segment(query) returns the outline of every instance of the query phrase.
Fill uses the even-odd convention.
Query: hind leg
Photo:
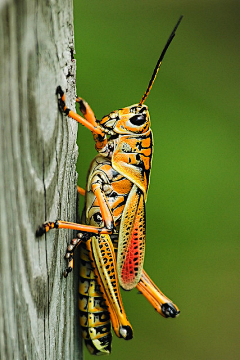
[[[178,308],[170,299],[166,297],[154,283],[146,273],[143,269],[142,273],[141,278],[138,284],[137,283],[137,288],[147,299],[159,314],[160,314],[164,317],[171,317],[173,318],[179,315],[180,312]]]

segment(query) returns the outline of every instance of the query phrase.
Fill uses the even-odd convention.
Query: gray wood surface
[[[77,124],[59,113],[55,92],[57,85],[61,85],[66,92],[68,106],[74,109],[75,85],[75,61],[71,58],[74,51],[73,22],[73,1],[14,0],[0,0],[0,169],[0,356],[1,360],[24,359],[81,359],[81,342],[79,336],[75,274],[70,274],[67,280],[62,275],[66,265],[64,258],[65,250],[73,235],[72,231],[64,230],[55,230],[40,238],[34,237],[37,226],[46,220],[58,219],[76,221],[77,177],[75,165],[78,153],[76,142]]]

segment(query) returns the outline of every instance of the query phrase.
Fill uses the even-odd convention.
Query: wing
[[[142,273],[145,249],[145,204],[143,192],[134,184],[131,190],[123,212],[120,226],[117,261],[117,269],[119,282],[123,289],[130,290],[135,287],[140,280]]]

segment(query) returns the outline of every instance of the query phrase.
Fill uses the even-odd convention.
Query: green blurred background
[[[134,339],[127,342],[114,336],[111,360],[133,359],[196,359],[240,359],[239,330],[240,325],[239,240],[239,114],[240,53],[239,49],[240,33],[240,1],[223,0],[184,1],[180,0],[144,1],[76,0],[74,13],[77,68],[77,93],[85,98],[92,107],[98,119],[111,111],[138,102],[144,93],[159,55],[180,15],[185,16],[165,57],[156,81],[146,103],[149,107],[155,144],[150,188],[147,203],[147,236],[145,268],[164,293],[179,306],[181,313],[177,319],[165,319],[155,312],[148,302],[137,291],[123,292],[124,305],[134,330]],[[91,160],[96,154],[91,133],[79,126],[79,185],[85,187],[86,173]],[[85,349],[85,359],[92,359]]]

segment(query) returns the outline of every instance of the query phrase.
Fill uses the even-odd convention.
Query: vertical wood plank
[[[64,260],[65,248],[73,236],[72,231],[53,231],[40,238],[34,237],[37,226],[46,220],[62,219],[76,222],[77,175],[75,167],[78,151],[76,143],[77,125],[74,121],[68,120],[59,113],[55,91],[59,84],[66,90],[67,105],[74,110],[75,86],[75,73],[73,25],[73,1],[41,0],[2,0],[0,6],[0,188],[0,287],[0,359],[81,359],[81,342],[79,338],[74,277],[70,275],[66,281],[62,275],[66,264]]]

